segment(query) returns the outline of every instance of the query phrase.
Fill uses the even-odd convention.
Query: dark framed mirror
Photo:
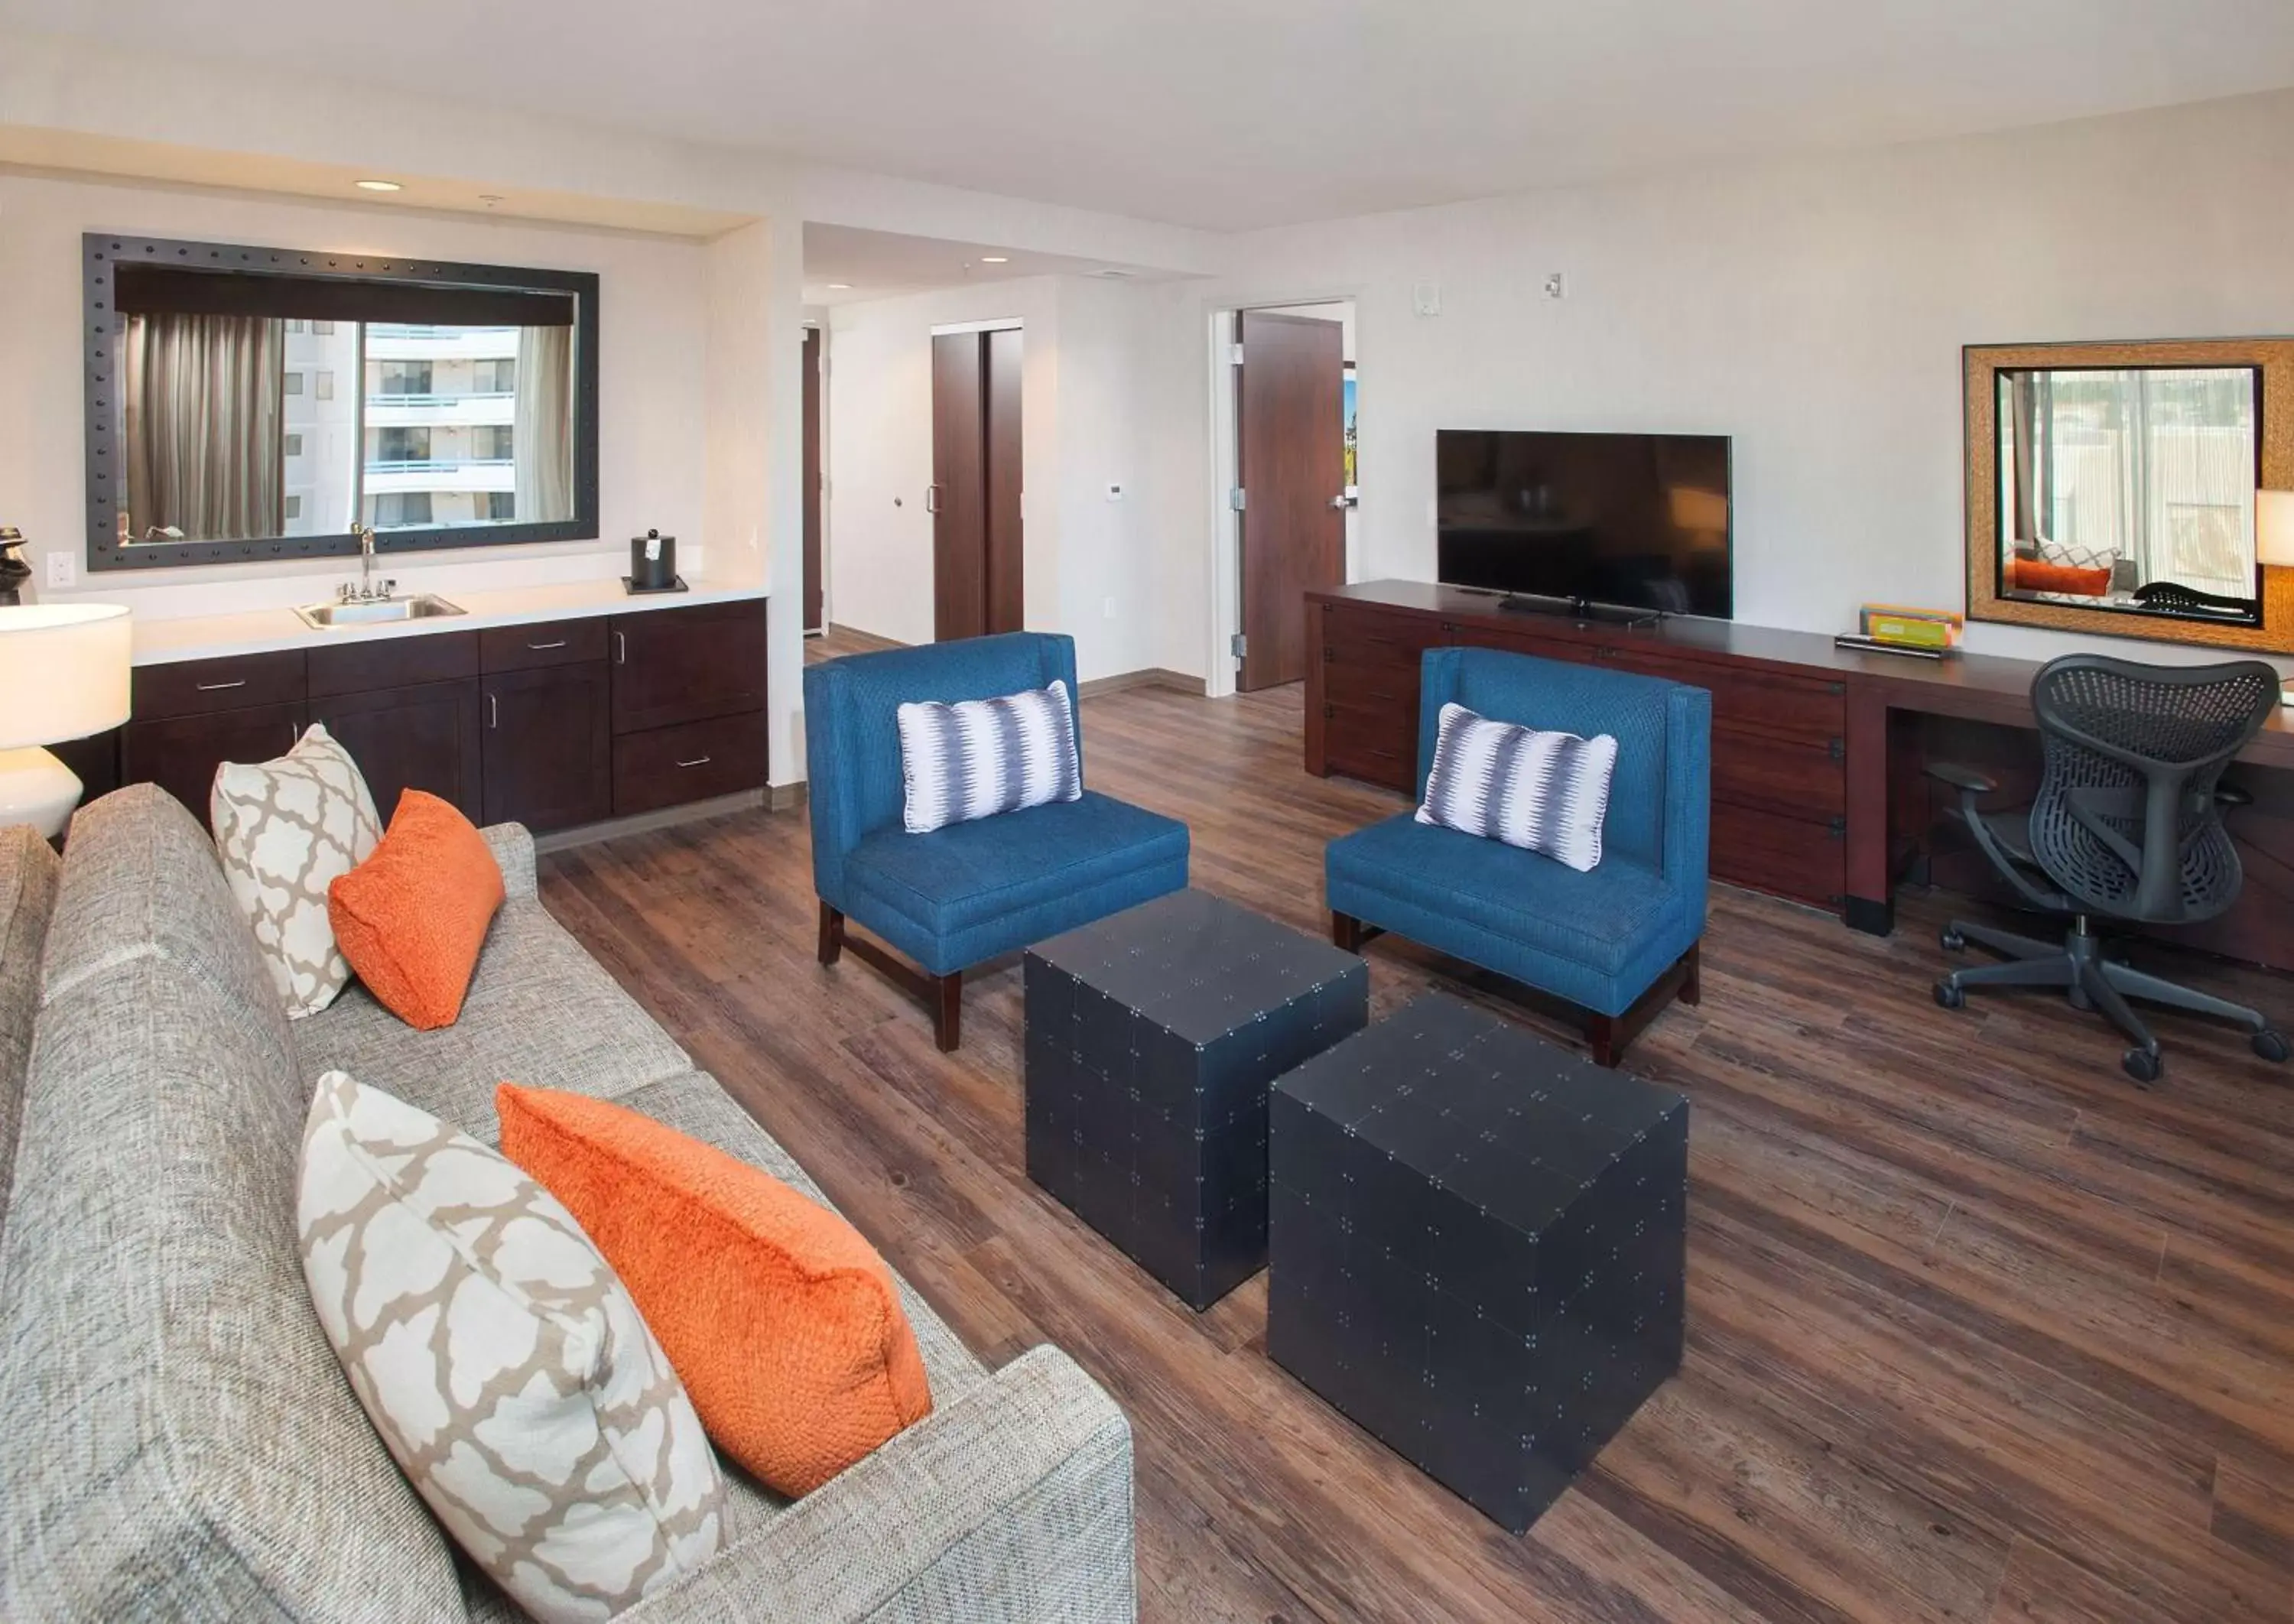
[[[89,568],[119,570],[357,554],[356,525],[373,530],[377,552],[399,553],[587,539],[598,535],[598,278],[590,273],[91,234],[83,238]]]
[[[2280,652],[2294,651],[2294,612],[2282,572],[2265,567],[2257,551],[2258,492],[2294,480],[2294,340],[2255,339],[1969,347],[1965,353],[1968,613],[1971,618],[2108,635]]]

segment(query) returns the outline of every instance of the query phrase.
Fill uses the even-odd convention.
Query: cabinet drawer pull
[[[626,649],[625,634],[616,629],[614,636],[616,654],[615,660],[617,664],[626,664]]]
[[[489,693],[488,696],[489,710],[489,728],[499,729],[499,700],[498,694]]]
[[[528,649],[534,652],[542,652],[559,649],[567,646],[567,639],[559,639],[547,642],[529,642]]]
[[[690,768],[711,764],[712,758],[707,755],[688,760],[679,760],[675,764],[679,769]]]
[[[224,691],[240,688],[246,686],[246,678],[221,682],[196,684],[196,691],[204,693]]]

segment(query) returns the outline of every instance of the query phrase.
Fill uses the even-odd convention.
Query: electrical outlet
[[[1547,274],[1542,285],[1543,295],[1547,299],[1558,301],[1565,298],[1566,290],[1565,273],[1558,272]]]
[[[54,589],[68,589],[77,586],[77,558],[69,551],[52,551],[45,554],[45,586]]]
[[[1106,499],[1110,502],[1120,502],[1124,496],[1124,486],[1119,482],[1110,482],[1106,486]]]
[[[1438,281],[1424,280],[1414,284],[1412,289],[1412,303],[1414,313],[1420,317],[1438,317],[1442,312],[1441,292]]]
[[[1103,600],[1103,618],[1112,620],[1116,618],[1118,612],[1118,598],[1110,596]]]

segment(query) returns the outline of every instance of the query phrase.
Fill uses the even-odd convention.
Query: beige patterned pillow
[[[328,886],[371,854],[381,835],[380,823],[368,788],[350,755],[320,725],[313,724],[285,756],[257,765],[222,764],[210,792],[210,823],[231,890],[250,922],[291,1019],[326,1010],[351,978],[351,971],[338,946],[328,912]]]
[[[503,1157],[430,1116],[337,1071],[321,1077],[306,1125],[298,1184],[297,1222],[304,1271],[321,1320],[377,1431],[423,1498],[472,1559],[531,1614],[543,1620],[601,1620],[708,1562],[721,1544],[724,1488],[715,1456],[681,1384],[617,1276],[558,1201]]]

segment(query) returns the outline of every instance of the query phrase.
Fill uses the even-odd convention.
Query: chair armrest
[[[537,891],[534,841],[530,832],[522,824],[508,823],[487,826],[480,831],[500,869],[506,894],[511,897],[533,897]]]
[[[710,1565],[618,1616],[629,1624],[750,1619],[838,1624],[892,1617],[993,1618],[1018,1624],[1128,1624],[1135,1619],[1131,1433],[1124,1414],[1062,1352],[1048,1346],[1029,1351],[720,1554]]]
[[[1924,768],[1928,775],[1968,794],[1987,794],[1996,792],[1999,787],[1995,780],[1973,769],[1951,762],[1928,762]]]

